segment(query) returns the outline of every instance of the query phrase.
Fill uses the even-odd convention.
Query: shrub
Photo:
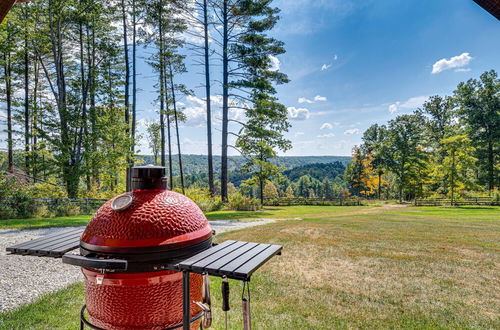
[[[200,208],[204,212],[208,212],[220,210],[222,208],[223,204],[219,196],[211,196],[208,189],[196,188],[190,188],[186,190],[186,196],[193,200]]]
[[[80,210],[79,206],[75,205],[72,203],[68,201],[56,200],[51,206],[50,204],[49,210],[57,217],[71,216],[78,215],[80,214]]]
[[[231,210],[240,211],[255,211],[260,209],[261,208],[261,204],[260,203],[257,199],[253,198],[246,197],[239,193],[235,193],[229,197],[229,201],[228,206]]]
[[[11,208],[13,208],[16,212],[16,217],[23,218],[29,218],[34,216],[36,209],[36,207],[29,195],[27,191],[21,189],[14,191],[12,195],[9,199],[9,203]]]

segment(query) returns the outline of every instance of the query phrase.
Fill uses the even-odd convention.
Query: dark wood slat
[[[213,254],[208,257],[203,259],[192,265],[192,269],[195,271],[203,271],[204,268],[228,254],[235,250],[242,248],[245,248],[243,247],[249,243],[245,242],[239,242],[239,241],[234,244],[231,245],[231,249],[224,249],[217,252]]]
[[[248,251],[244,254],[240,256],[236,259],[227,264],[220,268],[219,267],[219,272],[224,273],[231,273],[231,274],[236,270],[255,257],[271,246],[272,245],[266,244],[259,244],[259,245],[252,249]]]
[[[69,236],[57,240],[55,241],[49,241],[43,244],[25,249],[19,249],[17,250],[21,253],[32,254],[38,254],[40,250],[41,251],[49,251],[53,249],[57,248],[70,242],[73,242],[80,239],[80,236]]]
[[[211,248],[204,251],[186,260],[185,260],[178,264],[181,265],[186,269],[190,267],[197,262],[198,262],[203,259],[208,257],[219,251],[227,248],[236,243],[236,241],[230,240],[228,240]]]
[[[218,271],[219,270],[226,265],[238,259],[243,260],[242,256],[247,253],[252,251],[254,249],[260,244],[256,243],[248,243],[241,248],[235,250],[209,265],[208,268]]]
[[[36,248],[32,248],[29,250],[56,250],[56,249],[69,243],[69,242],[80,241],[80,236],[71,236],[60,240],[52,242],[49,242],[45,245]]]
[[[258,255],[253,258],[246,263],[241,266],[232,273],[235,277],[240,277],[243,279],[248,279],[252,274],[256,270],[260,267],[271,258],[282,250],[281,246],[272,245]]]
[[[35,240],[19,244],[12,247],[8,247],[6,250],[14,254],[45,256],[51,256],[62,257],[63,251],[68,252],[79,247],[80,237],[84,229],[80,228],[76,228],[63,232],[61,232],[42,237]],[[50,254],[52,250],[57,250],[54,254]]]
[[[72,242],[67,243],[67,244],[56,249],[50,251],[50,254],[53,255],[61,255],[61,256],[66,253],[79,247],[80,245],[80,241],[79,239]]]
[[[214,276],[226,276],[229,278],[248,281],[253,273],[260,267],[275,255],[281,253],[282,246],[235,241],[223,242],[223,247],[215,251],[215,247],[207,250],[189,259],[188,262],[182,262],[177,265],[177,269],[183,271],[188,271],[201,274],[205,273]]]
[[[32,240],[25,242],[17,244],[9,248],[18,249],[25,249],[35,247],[42,243],[49,241],[51,241],[73,235],[76,235],[76,232],[79,232],[80,237],[84,229],[78,228],[74,228],[76,229],[71,229],[67,231],[52,234]]]

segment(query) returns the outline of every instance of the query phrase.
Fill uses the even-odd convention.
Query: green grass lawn
[[[464,329],[478,328],[489,329],[500,329],[500,301],[499,297],[500,277],[500,207],[425,208],[380,206],[374,207],[309,207],[267,208],[259,213],[218,212],[207,215],[211,219],[228,219],[265,218],[288,219],[263,226],[249,228],[219,235],[216,240],[235,239],[285,245],[283,255],[275,258],[254,275],[251,285],[254,329],[318,329],[351,328]],[[77,329],[79,309],[84,301],[82,284],[75,284],[64,290],[44,296],[34,303],[0,315],[0,329]],[[241,284],[233,281],[231,289],[233,310],[229,314],[230,329],[241,329]],[[220,280],[213,279],[215,329],[223,329],[223,316],[220,310]]]
[[[336,215],[340,212],[349,212],[353,207],[343,207],[305,206],[294,206],[290,207],[267,207],[262,210],[251,212],[229,211],[220,211],[210,212],[206,214],[208,220],[249,220],[261,218],[269,218],[282,220],[285,219],[294,219],[298,217],[303,217],[318,216],[327,217],[331,215]],[[14,219],[12,220],[0,220],[0,229],[31,229],[55,227],[76,227],[85,225],[91,220],[92,215],[81,215],[75,216],[53,218]]]

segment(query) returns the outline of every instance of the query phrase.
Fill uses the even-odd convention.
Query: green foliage
[[[244,196],[240,193],[236,193],[229,196],[229,200],[227,206],[230,210],[239,211],[256,211],[260,209],[261,208],[261,204],[260,203],[257,199]]]
[[[200,208],[204,212],[208,212],[217,211],[223,208],[223,204],[219,196],[211,196],[211,195],[208,189],[192,188],[188,188],[185,192],[187,197],[193,200]]]
[[[480,182],[487,184],[490,191],[496,187],[500,186],[500,120],[500,80],[497,73],[493,70],[481,74],[480,80],[471,79],[465,83],[463,82],[459,84],[454,94],[456,100],[458,104],[458,114],[462,122],[466,127],[468,135],[473,142],[476,149],[476,157],[479,161],[480,174]]]

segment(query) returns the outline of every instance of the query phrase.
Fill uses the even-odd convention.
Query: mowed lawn
[[[283,255],[275,258],[254,275],[251,282],[254,329],[323,329],[346,328],[424,328],[433,329],[500,328],[500,207],[433,208],[395,207],[388,206],[366,207],[298,207],[270,208],[254,214],[238,215],[232,218],[265,218],[288,219],[267,225],[219,235],[217,240],[235,239],[285,245]],[[0,329],[78,329],[79,310],[84,300],[81,284],[76,284],[65,290],[45,296],[34,303],[0,315]],[[231,282],[232,310],[229,314],[230,329],[241,329],[241,283]],[[215,329],[223,329],[223,315],[220,309],[220,280],[213,279]],[[229,218],[220,212],[208,218]]]

